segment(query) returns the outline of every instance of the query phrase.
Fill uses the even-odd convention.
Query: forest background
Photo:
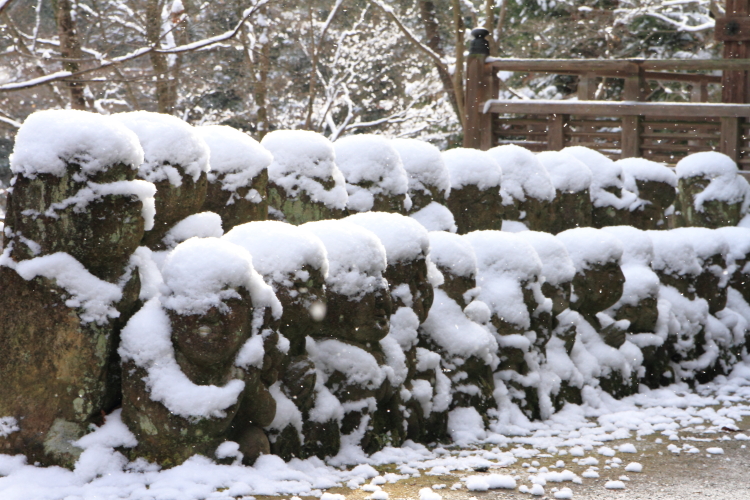
[[[492,54],[499,57],[548,58],[720,58],[720,44],[713,39],[714,19],[723,15],[722,0],[304,0],[4,0],[0,0],[0,180],[8,181],[7,160],[16,130],[30,113],[41,109],[70,108],[109,113],[142,109],[173,114],[193,124],[225,124],[246,131],[258,140],[271,129],[312,129],[334,140],[343,135],[365,132],[427,140],[445,149],[462,142],[464,60],[473,27],[490,29]],[[572,77],[501,73],[501,97],[562,99],[574,96],[577,82]],[[651,100],[690,101],[689,90],[678,84],[651,88]],[[617,98],[617,84],[600,86],[598,98]]]

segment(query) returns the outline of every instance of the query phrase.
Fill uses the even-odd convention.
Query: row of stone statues
[[[704,382],[729,370],[745,350],[750,308],[745,264],[750,253],[750,230],[736,227],[656,230],[700,220],[702,226],[735,225],[746,210],[747,186],[727,157],[713,153],[691,155],[673,171],[639,160],[612,162],[585,147],[534,155],[518,147],[440,152],[424,142],[357,136],[332,143],[310,132],[276,131],[259,143],[228,127],[192,127],[173,117],[141,112],[106,117],[78,111],[47,111],[31,115],[19,132],[11,163],[15,176],[9,192],[0,280],[0,415],[14,430],[0,437],[0,453],[22,453],[43,464],[73,465],[80,451],[73,442],[120,405],[122,418],[139,443],[126,453],[169,467],[196,453],[250,464],[263,452],[285,457],[331,456],[356,446],[371,453],[385,446],[446,439],[451,411],[471,407],[488,423],[517,407],[529,418],[547,418],[566,402],[582,403],[587,387],[600,387],[617,398],[635,392],[640,383],[656,387],[680,380]]]

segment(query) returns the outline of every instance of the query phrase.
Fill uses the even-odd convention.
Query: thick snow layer
[[[0,260],[0,264],[15,269],[18,274],[27,281],[39,276],[55,281],[56,285],[65,290],[71,296],[65,300],[65,305],[72,308],[81,308],[80,317],[83,323],[94,322],[101,325],[107,323],[110,318],[117,318],[121,314],[116,310],[115,305],[122,297],[122,289],[116,285],[102,280],[91,274],[82,264],[69,254],[62,252],[42,256],[16,263],[9,258],[6,252]]]
[[[716,255],[727,256],[730,249],[728,243],[721,233],[712,229],[696,227],[687,227],[670,230],[674,234],[678,237],[683,236],[689,241],[695,251],[697,256],[702,262]]]
[[[476,409],[471,407],[461,408],[460,407],[451,411],[448,416],[448,431],[454,443],[460,446],[464,446],[470,443],[483,441],[488,436],[481,416]]]
[[[548,172],[534,153],[522,147],[515,145],[504,145],[491,148],[487,153],[500,165],[503,175],[503,185],[512,183],[516,183],[521,186],[524,196],[547,201],[552,201],[555,196],[555,188],[552,183]]]
[[[222,175],[221,180],[223,190],[234,192],[239,188],[248,186],[252,180],[271,164],[273,158],[269,151],[248,135],[231,127],[218,125],[198,127],[195,129],[199,136],[203,138],[210,150],[210,164],[209,181],[214,182],[218,175]]]
[[[289,276],[294,276],[306,265],[319,270],[325,278],[328,272],[328,261],[326,248],[320,240],[307,229],[278,221],[255,221],[236,226],[225,235],[222,239],[242,247],[252,254],[253,265],[258,272],[267,279],[277,283],[283,283],[289,280]]]
[[[750,229],[741,227],[723,227],[716,230],[725,240],[727,243],[729,248],[729,252],[727,255],[727,264],[731,264],[737,260],[745,259],[750,252]]]
[[[380,212],[366,212],[352,215],[343,220],[359,225],[373,232],[381,241],[386,250],[387,260],[389,265],[416,260],[421,257],[426,257],[429,253],[429,241],[428,232],[420,223],[413,219],[399,214]]]
[[[234,378],[222,387],[211,385],[198,385],[189,380],[177,364],[171,338],[171,323],[159,300],[155,298],[146,303],[130,320],[121,333],[121,342],[118,352],[124,361],[132,361],[138,366],[146,370],[147,374],[144,380],[150,392],[151,399],[163,403],[172,413],[186,418],[193,417],[209,418],[214,417],[223,417],[227,408],[236,402],[245,385],[243,381]]]
[[[311,359],[315,364],[325,375],[329,376],[337,371],[344,375],[348,384],[362,387],[368,389],[378,389],[385,379],[384,371],[378,364],[376,360],[371,354],[356,346],[336,340],[330,340],[314,341],[308,337],[307,346],[307,351]]]
[[[615,161],[615,164],[621,167],[626,189],[636,193],[638,192],[636,180],[659,182],[667,184],[673,187],[677,187],[677,177],[673,169],[668,168],[664,164],[652,161],[642,158],[626,158]]]
[[[562,149],[563,152],[570,154],[588,166],[592,173],[592,180],[590,188],[590,197],[595,207],[611,206],[621,210],[629,206],[638,199],[634,194],[624,189],[619,197],[605,189],[610,188],[623,188],[622,171],[620,166],[599,152],[582,146],[573,146]]]
[[[172,249],[180,243],[192,237],[206,238],[211,237],[219,238],[223,235],[222,222],[221,217],[217,214],[213,212],[203,212],[196,214],[190,215],[176,224],[167,232],[162,241],[168,249]]]
[[[441,289],[436,289],[433,305],[426,320],[421,326],[421,333],[444,352],[449,360],[455,358],[466,359],[471,356],[475,356],[494,369],[498,363],[496,352],[498,348],[496,340],[486,328],[470,320],[458,304],[454,301]]]
[[[448,231],[455,233],[457,230],[454,217],[451,211],[445,206],[434,201],[429,204],[420,210],[409,215],[429,231]]]
[[[623,252],[623,246],[619,239],[609,233],[599,229],[591,228],[574,228],[560,233],[556,236],[565,246],[573,262],[577,272],[581,273],[590,266],[596,264],[605,264],[610,262],[619,263]]]
[[[726,203],[742,203],[742,212],[746,213],[750,199],[750,187],[746,179],[738,173],[737,165],[732,159],[721,153],[711,151],[691,154],[679,161],[675,168],[678,179],[684,179],[694,177],[700,177],[711,181],[707,187],[694,198],[694,208],[699,212],[703,212],[703,203],[714,200]]]
[[[653,243],[654,253],[654,258],[652,262],[652,268],[657,271],[662,271],[668,274],[679,275],[695,275],[700,274],[702,267],[695,250],[687,234],[673,231],[655,231],[646,231]]]
[[[408,179],[399,154],[389,141],[383,137],[370,134],[358,134],[341,138],[334,143],[337,164],[347,182],[348,202],[347,207],[351,210],[362,212],[372,209],[375,195],[394,196],[406,194],[408,189]],[[411,206],[411,202],[407,197],[404,208],[408,210]],[[367,183],[368,187],[360,186]]]
[[[428,142],[415,139],[395,139],[390,142],[401,158],[403,166],[408,176],[409,192],[421,191],[429,194],[430,190],[425,186],[431,186],[445,192],[447,198],[451,189],[450,175],[438,148]]]
[[[472,245],[477,259],[477,265],[480,275],[487,276],[491,274],[508,276],[520,281],[523,281],[538,277],[542,271],[542,264],[533,246],[517,234],[498,231],[486,230],[482,231],[475,231],[463,236]]]
[[[243,287],[249,292],[255,308],[270,307],[277,318],[281,313],[281,305],[271,289],[254,269],[252,255],[244,248],[219,238],[192,238],[180,244],[167,256],[162,271],[165,286],[169,293],[165,293],[161,300],[166,307],[180,314],[205,314],[211,307],[225,308],[224,300],[241,297],[234,288]]]
[[[195,131],[203,138],[210,150],[210,162],[211,172],[225,174],[247,172],[248,178],[252,178],[260,174],[273,160],[272,155],[254,139],[245,133],[228,126],[214,125],[197,127]]]
[[[482,191],[492,188],[499,188],[503,179],[503,173],[501,168],[493,158],[486,152],[474,149],[462,148],[454,148],[442,153],[443,159],[450,175],[451,189],[459,189],[468,185],[475,185]]]
[[[575,274],[576,270],[564,244],[552,234],[543,232],[531,231],[515,233],[532,246],[536,252],[542,264],[542,275],[546,281],[555,286],[572,281]]]
[[[301,226],[320,239],[326,249],[328,258],[328,276],[325,283],[335,292],[353,298],[359,298],[372,293],[388,289],[388,284],[382,276],[387,266],[386,251],[378,237],[370,231],[350,222],[337,220],[327,220],[307,223]]]
[[[294,130],[279,130],[271,132],[264,137],[260,144],[273,155],[273,161],[268,168],[270,180],[283,188],[289,197],[296,197],[303,191],[314,201],[336,209],[345,209],[348,200],[344,177],[335,162],[335,154],[333,144],[322,135],[310,131]],[[333,188],[327,189],[323,183],[328,184],[333,180]]]
[[[12,172],[32,179],[38,174],[50,174],[61,177],[66,173],[68,163],[79,165],[84,178],[106,169],[112,165],[122,163],[134,169],[139,167],[143,161],[143,151],[136,135],[111,117],[77,110],[46,110],[33,113],[26,119],[16,135],[13,153],[10,157],[10,164]]]
[[[471,243],[461,236],[443,231],[432,231],[429,233],[430,255],[431,261],[445,270],[456,276],[471,278],[475,278],[477,271],[477,262],[475,253]]]
[[[537,158],[547,171],[554,188],[561,193],[572,192],[579,192],[589,188],[592,181],[592,173],[590,168],[584,163],[572,155],[562,151],[547,151],[536,154]]]
[[[651,268],[646,265],[635,263],[628,263],[621,266],[625,281],[622,294],[617,304],[613,305],[613,309],[617,309],[622,305],[636,305],[643,299],[649,297],[657,297],[659,293],[660,282],[657,276]]]
[[[621,261],[623,265],[630,264],[636,264],[646,266],[650,266],[654,258],[654,247],[652,241],[647,232],[638,229],[631,226],[612,226],[603,228],[602,230],[616,237],[623,244],[623,251]]]
[[[144,152],[144,160],[139,169],[139,176],[147,181],[154,182],[168,180],[174,186],[179,187],[182,183],[181,173],[174,167],[180,166],[187,175],[197,182],[202,172],[208,172],[210,151],[208,146],[192,126],[174,116],[144,111],[137,111],[111,115],[136,134]]]

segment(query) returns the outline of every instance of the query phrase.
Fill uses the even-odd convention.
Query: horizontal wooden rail
[[[625,101],[585,101],[563,100],[489,100],[485,102],[483,112],[488,113],[539,114],[548,115],[552,114],[575,115],[620,116],[655,116],[680,118],[703,117],[742,118],[750,117],[750,104],[696,103],[676,103]]]
[[[748,71],[748,60],[716,59],[709,60],[699,59],[676,59],[654,60],[632,59],[609,60],[591,59],[530,59],[496,58],[489,57],[485,59],[485,63],[499,70],[526,72],[545,72],[561,74],[602,73],[614,73],[623,75],[634,74],[640,69],[647,71],[708,71],[723,70]]]

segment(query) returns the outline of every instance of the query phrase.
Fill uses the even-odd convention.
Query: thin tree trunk
[[[437,54],[442,57],[445,56],[439,31],[439,27],[435,17],[435,8],[434,3],[430,0],[420,0],[420,8],[427,41],[426,45]],[[443,67],[436,65],[440,79],[456,114],[462,122],[462,111],[458,103],[456,89],[452,77],[448,71]]]
[[[465,123],[464,82],[464,73],[465,27],[460,7],[460,0],[452,0],[455,35],[455,68],[453,76],[453,85],[456,101],[456,107],[458,111],[459,120],[463,127]]]
[[[151,62],[155,79],[157,107],[157,111],[161,113],[171,113],[173,109],[171,103],[169,73],[169,69],[166,55],[152,51],[149,55]],[[162,10],[163,6],[161,0],[148,0],[146,7],[146,28],[148,43],[153,46],[159,46],[161,42]]]
[[[57,0],[56,9],[56,20],[60,45],[60,50],[63,61],[63,70],[75,73],[80,69],[79,62],[81,60],[82,54],[80,43],[76,29],[76,25],[71,12],[72,6],[70,0]],[[71,78],[65,82],[70,92],[71,104],[71,108],[75,109],[86,110],[86,101],[84,95],[84,84],[77,79]]]

